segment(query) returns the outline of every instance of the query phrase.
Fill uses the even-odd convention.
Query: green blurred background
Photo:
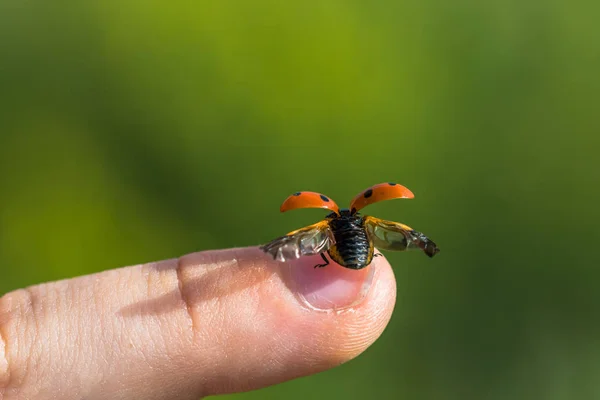
[[[0,2],[0,293],[31,284],[213,248],[255,245],[323,216],[318,210],[279,214],[278,207],[286,196],[301,189],[323,192],[343,205],[368,185],[386,181],[402,182],[416,194],[416,199],[372,205],[367,212],[383,218],[402,221],[429,235],[443,250],[433,261],[419,253],[387,254],[398,278],[398,302],[392,321],[380,340],[358,359],[331,371],[231,399],[307,398],[502,399],[600,399],[600,308],[598,238],[600,187],[598,153],[600,149],[600,7],[595,3],[546,1],[325,1],[321,2],[235,1],[170,3],[149,1],[63,2],[5,1]]]

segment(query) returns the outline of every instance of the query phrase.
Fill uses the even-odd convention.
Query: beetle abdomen
[[[360,269],[366,267],[371,261],[373,257],[373,249],[364,228],[362,218],[358,217],[334,219],[329,223],[335,238],[335,245],[330,248],[328,252],[331,258],[339,264],[345,267],[353,269]]]

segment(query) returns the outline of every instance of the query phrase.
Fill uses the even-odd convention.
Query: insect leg
[[[372,256],[375,257],[384,256],[380,253],[376,253]]]
[[[325,262],[325,264],[318,264],[313,267],[315,268],[322,268],[330,264],[329,263],[329,262],[325,256],[324,253],[320,253],[320,255]]]

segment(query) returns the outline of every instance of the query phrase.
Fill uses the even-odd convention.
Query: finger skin
[[[72,279],[44,284],[9,293],[0,298],[0,399],[168,399],[172,398],[195,399],[205,395],[251,390],[322,371],[354,358],[379,337],[390,318],[395,300],[395,283],[390,266],[383,257],[377,257],[370,266],[376,268],[373,282],[364,300],[350,308],[328,312],[312,309],[301,302],[291,289],[286,265],[272,260],[255,247],[195,253],[175,259],[118,269]]]

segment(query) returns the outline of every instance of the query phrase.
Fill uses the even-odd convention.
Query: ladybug
[[[281,212],[302,208],[324,208],[332,211],[325,219],[312,225],[293,231],[260,247],[264,251],[280,262],[298,258],[302,256],[320,254],[325,264],[317,264],[315,268],[325,267],[330,264],[324,253],[328,253],[331,259],[344,267],[357,270],[367,267],[374,257],[381,254],[374,254],[374,248],[393,251],[403,251],[413,249],[420,249],[431,258],[440,251],[436,244],[424,235],[401,223],[384,220],[370,216],[363,216],[357,212],[366,206],[379,201],[400,198],[412,199],[415,195],[404,186],[394,183],[382,183],[373,186],[358,194],[352,201],[349,209],[339,209],[335,202],[323,194],[307,191],[294,193],[285,200],[280,208]]]

